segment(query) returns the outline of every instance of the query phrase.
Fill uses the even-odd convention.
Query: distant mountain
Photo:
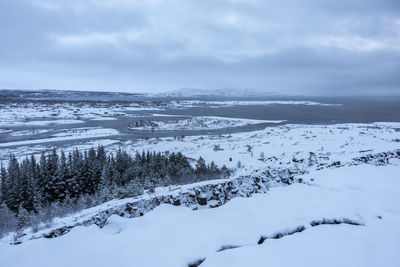
[[[0,100],[24,100],[62,100],[69,101],[67,100],[78,101],[124,101],[135,100],[139,97],[143,97],[143,94],[140,94],[117,92],[87,91],[69,90],[41,89],[0,89]]]
[[[149,93],[148,96],[167,97],[198,97],[247,97],[264,96],[268,96],[277,95],[277,94],[250,89],[235,89],[231,88],[210,90],[208,89],[184,88],[179,89],[161,93]]]

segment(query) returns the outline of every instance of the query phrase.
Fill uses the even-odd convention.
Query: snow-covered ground
[[[53,134],[51,137],[47,138],[27,140],[20,141],[8,142],[0,143],[0,147],[18,146],[22,146],[32,144],[49,143],[47,142],[62,141],[73,140],[90,138],[103,137],[115,135],[118,135],[119,133],[117,130],[109,128],[72,128],[60,133]]]
[[[127,115],[126,111],[160,110],[154,106],[154,104],[145,102],[141,105],[133,104],[101,103],[86,104],[80,103],[72,103],[68,102],[64,103],[47,104],[36,102],[29,102],[22,104],[11,103],[9,104],[0,104],[0,127],[25,126],[59,124],[82,123],[82,119],[89,120],[115,120],[115,117]]]
[[[137,151],[147,150],[165,152],[181,152],[187,156],[196,159],[201,156],[208,161],[215,161],[219,166],[225,164],[231,168],[236,168],[239,163],[244,166],[241,170],[245,174],[251,171],[268,168],[305,168],[311,165],[315,167],[327,165],[337,162],[348,162],[353,158],[375,153],[385,152],[400,149],[400,123],[374,123],[370,124],[348,124],[326,125],[285,125],[274,127],[268,127],[263,130],[250,132],[219,135],[186,136],[185,138],[155,138],[138,141],[133,143],[129,141],[123,144],[128,151],[133,154]],[[110,151],[118,148],[110,146]]]
[[[27,130],[17,131],[9,133],[12,136],[20,136],[35,135],[49,132],[49,130],[43,129],[30,129],[32,130]]]
[[[114,120],[118,117],[123,116],[135,116],[132,112],[150,111],[149,112],[163,111],[167,109],[185,109],[195,107],[212,107],[216,108],[221,107],[265,105],[309,105],[330,106],[339,104],[330,104],[311,101],[277,101],[273,100],[263,101],[208,101],[192,100],[170,101],[144,101],[121,104],[112,102],[108,103],[99,102],[87,103],[79,102],[51,103],[34,102],[18,103],[0,104],[0,127],[33,126],[56,124],[80,123],[84,120]]]
[[[283,125],[253,132],[218,135],[205,135],[180,138],[153,138],[145,140],[120,142],[116,139],[105,139],[81,144],[79,149],[86,149],[98,143],[106,145],[110,152],[121,146],[131,154],[141,150],[180,152],[194,159],[201,156],[210,161],[236,169],[233,181],[250,179],[248,185],[244,182],[232,186],[229,180],[209,181],[194,185],[172,188],[158,188],[155,194],[132,199],[114,200],[65,218],[57,218],[53,229],[45,229],[36,234],[28,233],[19,245],[9,245],[10,235],[0,242],[0,266],[55,266],[96,266],[187,266],[201,262],[201,266],[263,266],[267,263],[274,266],[399,266],[400,261],[397,250],[400,245],[400,232],[397,228],[400,222],[400,164],[399,160],[400,142],[400,123],[373,123],[367,124],[309,125]],[[52,135],[52,138],[89,138],[100,134],[115,135],[114,129],[88,128],[77,128]],[[103,228],[93,225],[86,227],[76,225],[87,225],[96,222],[98,214],[121,214],[120,208],[137,208],[136,213],[144,212],[144,216],[128,219],[112,215]],[[69,230],[73,225],[71,232],[53,239],[38,238],[52,231],[65,227]],[[251,179],[272,179],[265,184],[269,191],[265,194],[254,194],[265,189],[253,191],[260,186]],[[199,201],[203,194],[211,196],[204,207],[189,201]],[[226,194],[222,202],[214,198],[219,189]],[[25,154],[41,147],[18,148]],[[289,183],[301,181],[287,186],[279,186],[275,179]],[[174,203],[179,199],[179,207],[160,203]],[[202,192],[204,188],[214,188],[212,193]],[[10,150],[6,148],[0,151],[6,153]],[[240,190],[237,186],[248,187]]]
[[[68,119],[48,120],[27,121],[18,120],[18,119],[15,120],[11,118],[9,119],[4,119],[0,120],[0,126],[3,127],[27,126],[44,126],[60,124],[73,124],[82,123],[85,121],[73,119]],[[23,119],[26,120],[26,119],[27,118]]]
[[[281,123],[285,120],[257,120],[251,119],[229,118],[213,116],[197,116],[186,119],[162,121],[145,120],[141,121],[131,124],[128,128],[132,130],[143,130],[147,131],[152,130],[210,130],[237,127],[245,126],[253,124],[268,123]]]
[[[276,100],[270,101],[272,100],[264,101],[257,101],[253,100],[255,101],[209,101],[205,103],[212,105],[231,106],[237,106],[258,105],[303,105],[322,106],[339,106],[342,104],[329,104],[312,101],[280,101]]]
[[[275,169],[291,167],[295,169],[306,167],[312,162],[314,167],[328,165],[337,162],[347,162],[353,158],[375,153],[385,152],[400,149],[400,123],[383,123],[359,124],[313,125],[284,125],[272,127],[267,127],[263,130],[249,132],[219,135],[207,135],[187,136],[183,138],[168,137],[164,138],[154,138],[131,141],[120,141],[114,138],[112,142],[97,139],[97,143],[106,145],[108,151],[117,151],[120,146],[133,155],[138,151],[181,152],[191,158],[196,159],[201,156],[208,161],[213,161],[221,166],[225,164],[230,168],[236,168],[239,163],[244,168],[238,169],[245,174],[255,170],[269,168]],[[19,144],[18,150],[5,147],[0,149],[0,157],[5,163],[10,152],[14,153],[19,159],[31,154],[36,154],[48,148],[45,143],[27,146],[29,144],[35,144],[37,140],[28,140],[26,145]],[[87,148],[94,144],[92,140],[80,143],[79,148]],[[66,151],[72,150],[75,146],[62,148]],[[71,138],[75,136],[68,136],[64,138]],[[50,138],[47,142],[54,140]]]
[[[280,100],[263,100],[259,101],[255,100],[245,101],[247,100],[227,101],[213,101],[191,100],[181,100],[179,101],[171,101],[171,107],[180,108],[195,107],[202,106],[206,105],[210,107],[222,107],[245,106],[259,106],[282,105],[296,105],[319,106],[341,106],[341,104],[332,104],[324,103],[313,101],[303,101],[293,100],[289,101],[285,100],[286,101]]]
[[[210,209],[193,210],[182,206],[162,205],[141,217],[130,219],[122,218],[115,215],[109,218],[108,223],[101,229],[94,225],[87,227],[76,227],[69,233],[61,237],[50,239],[37,239],[17,245],[0,244],[1,265],[18,267],[37,266],[186,266],[203,261],[200,266],[323,266],[399,266],[400,231],[398,227],[400,220],[400,195],[399,162],[395,160],[387,166],[362,165],[313,171],[303,177],[304,182],[282,187],[273,187],[265,194],[254,195],[250,198],[235,198],[221,207]]]
[[[8,133],[12,131],[13,130],[7,129],[1,129],[0,127],[0,134],[4,133]]]

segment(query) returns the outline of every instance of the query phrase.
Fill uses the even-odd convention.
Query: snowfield
[[[9,133],[12,136],[20,136],[35,135],[44,133],[49,132],[49,130],[43,129],[33,129],[31,130],[27,130],[17,131]]]
[[[126,111],[161,110],[150,102],[144,102],[140,105],[136,104],[119,104],[115,103],[111,104],[105,103],[94,103],[90,104],[86,103],[55,103],[49,104],[32,102],[30,103],[20,104],[16,103],[4,104],[0,104],[0,127],[31,126],[41,126],[53,124],[59,124],[82,123],[82,119],[89,120],[115,120],[115,117],[127,115]]]
[[[133,143],[129,141],[124,144],[127,151],[133,154],[141,150],[179,152],[196,160],[200,155],[208,161],[215,161],[219,166],[225,164],[230,168],[236,168],[239,163],[243,167],[238,170],[245,176],[255,170],[276,169],[286,169],[291,168],[292,170],[320,168],[328,165],[349,162],[354,158],[376,153],[392,151],[400,148],[400,123],[382,123],[360,124],[312,125],[284,125],[273,127],[267,127],[263,130],[250,132],[219,135],[207,135],[187,136],[183,138],[153,138],[146,140],[137,141]],[[110,150],[118,150],[117,146],[110,146]]]
[[[203,102],[208,105],[219,106],[226,106],[224,107],[233,106],[237,106],[258,105],[262,105],[260,106],[269,105],[302,105],[323,106],[340,106],[340,104],[328,104],[312,101],[205,101],[207,102]]]
[[[99,228],[95,225],[88,227],[77,227],[61,237],[50,239],[42,238],[25,242],[19,245],[0,244],[1,265],[18,267],[33,266],[179,266],[185,267],[195,263],[204,266],[322,266],[399,266],[400,231],[398,227],[400,220],[400,168],[398,160],[392,160],[388,166],[361,165],[312,171],[302,176],[303,182],[287,186],[273,187],[265,194],[256,194],[249,198],[234,198],[224,205],[213,209],[202,209],[194,211],[183,206],[161,205],[143,216],[131,219],[123,218],[116,215],[111,216],[104,228]]]
[[[80,123],[84,120],[114,120],[118,117],[123,116],[135,116],[131,112],[152,111],[164,111],[169,108],[172,109],[186,109],[196,107],[226,107],[254,105],[289,105],[336,106],[341,104],[329,104],[312,101],[211,101],[189,100],[183,100],[181,101],[146,101],[123,103],[106,103],[98,102],[88,103],[80,102],[50,103],[30,102],[21,104],[21,103],[0,104],[0,127],[38,126],[42,126],[54,124],[61,124]]]
[[[257,120],[251,119],[229,118],[213,116],[199,116],[186,119],[163,121],[155,121],[149,120],[139,121],[135,123],[128,126],[129,129],[134,130],[143,130],[147,131],[162,130],[210,130],[228,128],[245,126],[253,124],[270,123],[281,123],[286,120]]]
[[[178,101],[171,101],[168,103],[168,107],[178,109],[184,109],[192,107],[196,107],[205,106],[215,108],[225,107],[244,106],[260,106],[283,105],[297,105],[318,106],[341,106],[341,104],[331,104],[323,103],[312,101],[290,101],[268,100],[263,100],[259,101],[255,100],[246,101],[242,100],[234,101],[214,101],[192,100],[180,100]]]
[[[73,128],[60,133],[53,134],[51,137],[47,138],[27,140],[20,141],[8,142],[0,143],[0,147],[17,146],[22,146],[32,144],[37,144],[50,142],[59,141],[73,140],[90,138],[110,136],[113,135],[118,135],[119,133],[117,130],[109,128],[98,128],[92,127],[94,128]]]
[[[93,140],[80,144],[77,149],[85,149],[98,144],[105,144],[108,151],[115,151],[120,147],[133,154],[141,150],[179,152],[193,159],[203,156],[208,162],[214,161],[221,166],[225,164],[236,171],[231,179],[207,181],[196,184],[166,188],[157,188],[154,194],[146,194],[140,197],[114,200],[67,217],[55,219],[53,227],[34,233],[27,229],[19,245],[10,245],[13,241],[11,234],[0,241],[0,266],[64,266],[210,266],[320,266],[400,266],[400,257],[397,251],[400,246],[400,206],[400,123],[379,122],[367,124],[305,125],[283,125],[258,131],[218,135],[204,135],[180,137],[153,138],[122,142],[118,138]],[[113,128],[75,128],[52,135],[52,139],[68,140],[118,135]],[[44,148],[38,145],[27,146],[38,140],[21,141],[17,156],[21,157]],[[0,150],[1,157],[14,150],[6,147]],[[66,147],[67,153],[76,147]],[[9,146],[9,142],[0,145]]]
[[[10,119],[8,120],[0,120],[0,126],[5,127],[10,126],[8,127],[23,126],[44,126],[62,124],[75,124],[82,123],[85,121],[73,119],[67,119],[51,120],[47,120],[27,121],[22,121]]]

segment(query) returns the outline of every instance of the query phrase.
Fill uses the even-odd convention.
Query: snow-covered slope
[[[25,230],[23,236],[16,240],[12,233],[2,239],[2,241],[12,244],[17,244],[30,240],[44,237],[49,238],[58,237],[67,233],[76,226],[89,226],[95,224],[100,227],[104,226],[110,216],[115,215],[131,218],[142,216],[162,204],[171,204],[177,206],[185,206],[194,210],[219,207],[234,198],[241,197],[249,197],[258,193],[266,193],[270,187],[279,186],[296,182],[304,183],[302,176],[312,170],[317,170],[350,166],[363,165],[367,163],[377,166],[389,164],[400,159],[400,150],[385,152],[354,158],[347,162],[335,162],[332,164],[318,163],[319,158],[315,158],[315,163],[299,165],[294,161],[295,165],[287,164],[281,167],[269,168],[264,170],[256,169],[247,175],[235,175],[229,179],[208,181],[181,186],[165,187],[157,188],[155,193],[147,194],[137,197],[110,201],[98,206],[84,210],[71,216],[60,218],[56,218],[52,226],[36,232],[32,232],[30,228]]]
[[[255,124],[268,123],[272,124],[276,123],[277,124],[285,122],[285,120],[256,120],[252,119],[230,118],[221,117],[213,116],[198,116],[190,118],[164,121],[155,121],[151,120],[143,121],[139,121],[134,124],[129,125],[128,128],[131,130],[142,130],[146,131],[165,130],[173,131],[180,130],[208,130],[228,128],[239,127]]]
[[[398,227],[400,220],[400,167],[393,165],[381,167],[363,164],[359,166],[326,169],[312,172],[302,177],[305,182],[283,187],[273,187],[265,194],[256,194],[249,198],[235,198],[219,208],[194,210],[182,206],[162,205],[141,217],[126,219],[115,215],[109,218],[107,224],[101,229],[94,225],[87,227],[76,227],[69,233],[58,238],[33,240],[17,246],[0,243],[0,256],[2,265],[19,267],[32,266],[172,266],[189,266],[196,263],[205,266],[300,266],[399,266],[400,231]]]
[[[44,236],[52,237],[62,235],[75,226],[96,224],[102,227],[108,217],[114,214],[122,215],[126,217],[135,217],[144,214],[161,204],[180,204],[194,209],[219,206],[237,196],[249,196],[255,193],[263,193],[270,185],[288,184],[298,181],[299,177],[308,171],[370,163],[376,165],[385,165],[391,160],[400,157],[400,123],[375,123],[373,124],[343,124],[326,126],[288,125],[277,127],[268,127],[264,130],[248,133],[239,133],[230,135],[212,136],[193,136],[178,140],[168,138],[144,140],[133,144],[127,143],[125,148],[132,154],[139,150],[181,152],[192,158],[204,157],[208,161],[214,160],[219,166],[226,164],[231,168],[236,168],[239,162],[245,167],[238,168],[232,180],[222,180],[171,188],[161,188],[157,190],[157,194],[148,195],[138,198],[111,201],[66,218],[57,218],[52,228],[46,229],[34,234],[28,232],[21,241]],[[9,236],[3,241],[14,242],[13,238]],[[114,149],[119,149],[117,144]],[[113,145],[108,149],[113,150]]]

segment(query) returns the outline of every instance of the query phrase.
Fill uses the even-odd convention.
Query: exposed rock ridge
[[[316,156],[312,166],[306,164],[298,165],[295,159],[296,166],[290,165],[286,167],[272,169],[268,168],[263,171],[254,171],[252,175],[243,176],[233,179],[222,180],[207,184],[201,184],[197,186],[176,192],[174,191],[161,195],[139,198],[123,204],[109,207],[98,211],[95,215],[79,220],[67,225],[51,229],[44,233],[33,235],[31,239],[42,238],[40,237],[50,238],[57,237],[69,232],[73,227],[80,226],[87,226],[95,224],[102,228],[106,223],[108,218],[115,214],[123,217],[130,218],[139,217],[150,211],[161,204],[170,204],[178,206],[182,205],[191,208],[195,210],[203,208],[214,208],[222,205],[231,199],[238,197],[249,197],[257,193],[266,193],[270,187],[280,183],[289,184],[296,182],[302,182],[300,176],[306,173],[311,169],[318,169],[339,167],[357,165],[368,163],[379,165],[386,165],[390,159],[395,158],[400,159],[400,149],[388,152],[384,152],[357,157],[346,163],[338,162],[329,163],[321,162]],[[311,158],[313,153],[309,152]]]

